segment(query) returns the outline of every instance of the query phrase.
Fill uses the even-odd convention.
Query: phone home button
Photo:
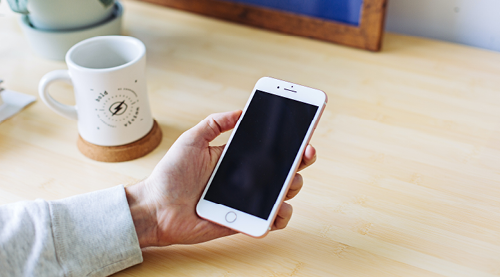
[[[225,218],[228,223],[233,223],[237,218],[237,217],[236,213],[235,213],[231,211],[226,214]]]

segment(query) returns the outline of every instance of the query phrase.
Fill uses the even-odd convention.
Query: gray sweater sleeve
[[[123,186],[118,186],[112,188],[55,201],[49,201],[39,200],[22,202],[0,206],[0,276],[105,276],[142,262],[142,256]]]

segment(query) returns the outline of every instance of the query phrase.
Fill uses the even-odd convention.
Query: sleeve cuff
[[[120,185],[115,187],[55,201],[50,201],[49,204],[56,254],[59,263],[63,268],[65,276],[106,276],[131,266],[143,262],[142,254],[128,204],[125,193],[124,187]]]

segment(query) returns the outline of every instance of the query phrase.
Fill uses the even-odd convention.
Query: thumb
[[[195,126],[186,132],[189,137],[194,141],[191,142],[199,142],[201,138],[204,143],[209,143],[217,137],[222,133],[230,130],[234,128],[242,112],[240,109],[236,111],[228,112],[212,114],[200,122]]]

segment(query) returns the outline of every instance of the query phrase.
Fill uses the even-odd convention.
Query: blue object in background
[[[224,1],[234,2],[253,5],[295,13],[313,17],[345,23],[352,25],[359,26],[361,11],[363,0],[226,0]]]

